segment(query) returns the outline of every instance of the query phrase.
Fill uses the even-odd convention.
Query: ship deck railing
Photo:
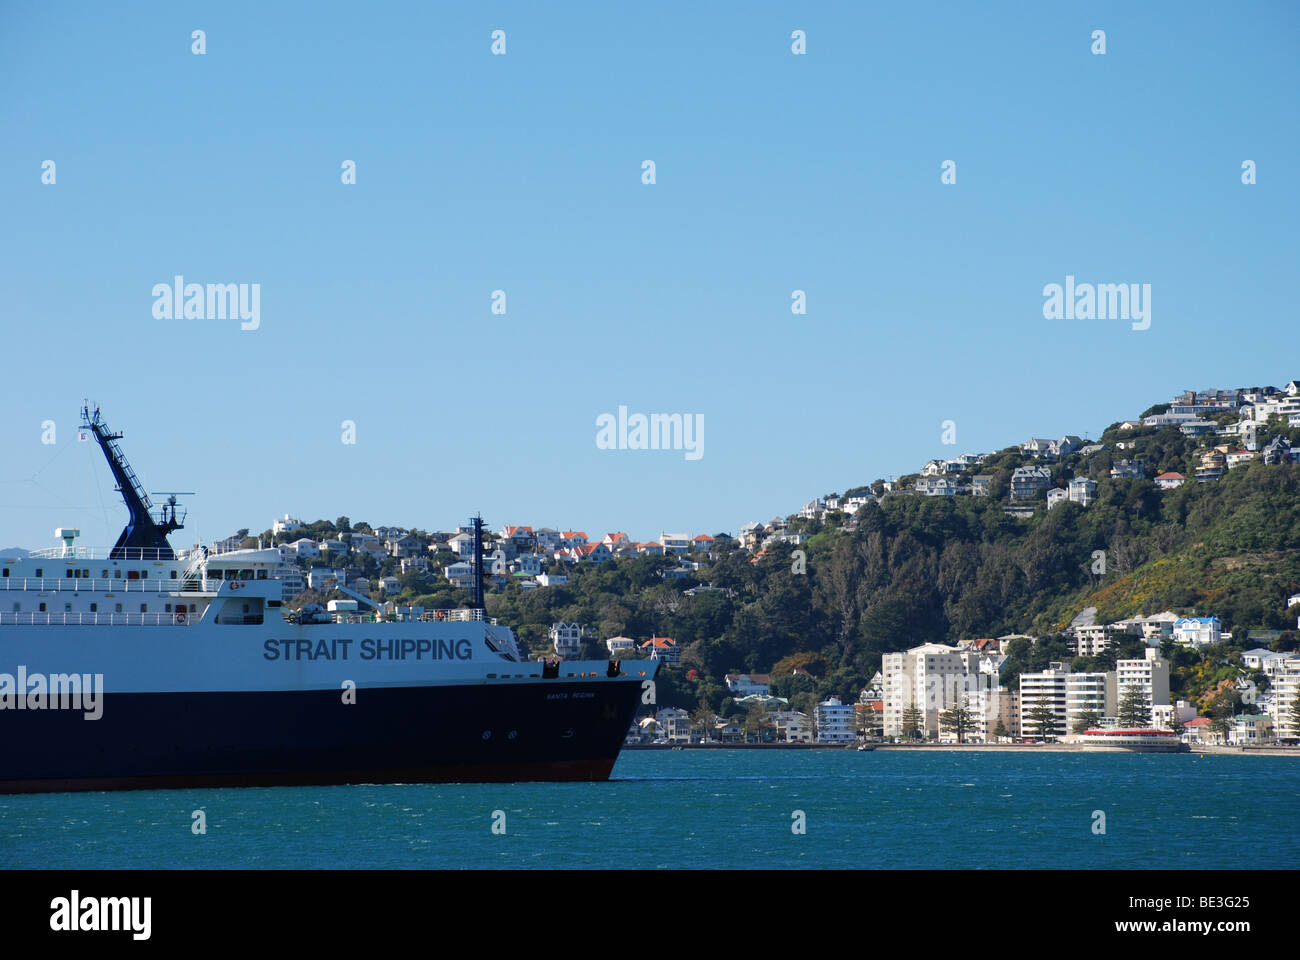
[[[196,593],[218,593],[224,581],[219,579],[163,579],[159,578],[131,580],[123,578],[48,577],[38,578],[10,577],[0,579],[0,591],[65,591],[80,592],[189,594]]]
[[[172,561],[185,559],[190,551],[184,550],[165,550],[161,548],[124,548],[118,556],[111,556],[115,551],[111,548],[89,547],[56,547],[27,551],[27,558],[45,560],[78,559],[137,561]]]
[[[482,609],[446,609],[444,610],[427,610],[416,616],[403,613],[394,615],[383,613],[355,611],[336,611],[331,614],[337,624],[358,624],[380,622],[467,622],[488,620]],[[489,622],[495,624],[497,619],[493,618]]]
[[[68,625],[103,626],[190,626],[197,622],[198,616],[188,617],[183,621],[178,621],[176,613],[43,612],[0,612],[0,625]]]

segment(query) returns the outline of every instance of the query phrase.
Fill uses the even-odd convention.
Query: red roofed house
[[[884,704],[882,700],[871,700],[854,704],[856,732],[864,732],[869,735],[879,736],[883,734],[884,720]]]
[[[1165,490],[1174,489],[1186,482],[1187,478],[1182,474],[1174,472],[1167,472],[1155,477],[1155,482],[1160,488]]]
[[[579,531],[562,531],[560,535],[560,544],[562,548],[566,548],[584,545],[588,542],[588,538],[585,532]]]
[[[715,538],[708,535],[699,535],[692,538],[692,547],[696,552],[707,553],[711,551],[715,544]]]
[[[1237,450],[1226,453],[1226,465],[1230,469],[1251,461],[1257,459],[1259,455],[1256,451]]]
[[[1221,741],[1222,737],[1212,733],[1208,728],[1211,722],[1210,718],[1202,717],[1196,717],[1186,723],[1183,729],[1183,736],[1190,743],[1208,743]]]
[[[612,559],[612,554],[608,547],[601,543],[587,544],[573,547],[570,553],[578,560],[589,560],[594,563],[601,563]]]
[[[668,664],[678,664],[680,660],[680,650],[672,638],[655,637],[639,646],[644,650],[649,649],[650,659],[659,659]]]
[[[770,674],[727,674],[724,679],[728,690],[740,697],[752,695],[767,696],[770,692]]]

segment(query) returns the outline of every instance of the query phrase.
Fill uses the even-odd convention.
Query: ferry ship
[[[1085,730],[1076,739],[1086,750],[1102,752],[1115,751],[1144,752],[1184,752],[1188,749],[1176,731],[1150,728],[1126,729],[1101,728]]]
[[[656,661],[528,661],[508,628],[486,617],[482,601],[482,519],[473,518],[476,574],[470,609],[396,612],[353,593],[373,611],[332,613],[312,604],[294,612],[283,601],[278,549],[173,550],[167,536],[183,527],[184,514],[174,494],[156,510],[98,411],[82,407],[83,429],[99,443],[130,516],[114,547],[101,551],[77,546],[78,531],[60,527],[62,546],[47,550],[0,552],[0,793],[120,789],[418,782],[592,781],[608,779],[639,703],[652,701]]]

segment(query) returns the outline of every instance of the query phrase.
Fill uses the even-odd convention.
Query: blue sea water
[[[0,868],[630,868],[806,868],[1291,869],[1300,863],[1300,759],[1251,756],[909,752],[904,751],[625,751],[607,784],[405,785],[110,792],[0,797]],[[192,812],[203,810],[207,834],[192,832]],[[504,834],[493,834],[494,810],[504,813]],[[795,811],[803,811],[806,833],[794,833]],[[1097,810],[1105,814],[1105,834],[1094,832]]]

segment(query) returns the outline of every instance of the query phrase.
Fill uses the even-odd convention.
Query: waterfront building
[[[1147,648],[1145,658],[1117,661],[1117,694],[1119,703],[1123,701],[1127,688],[1134,686],[1140,688],[1145,696],[1148,706],[1169,704],[1169,665],[1167,661],[1159,657],[1158,648]]]
[[[816,706],[816,738],[818,742],[853,742],[856,737],[854,726],[854,708],[852,704],[845,704],[835,697],[831,697]]]
[[[1054,721],[1051,737],[1062,738],[1069,732],[1067,709],[1067,681],[1068,669],[1060,662],[1051,662],[1047,670],[1035,673],[1022,673],[1019,679],[1020,701],[1020,726],[1023,738],[1046,739],[1047,734],[1033,717],[1044,703],[1051,711]]]
[[[884,735],[889,738],[903,735],[903,711],[913,706],[922,712],[922,729],[927,738],[939,735],[938,715],[950,706],[948,701],[955,687],[964,693],[974,686],[967,678],[979,673],[978,654],[952,646],[931,643],[921,645],[903,652],[885,654],[882,659],[882,671],[884,675]]]
[[[1283,661],[1281,669],[1275,671],[1271,676],[1271,690],[1273,694],[1270,713],[1278,740],[1294,740],[1300,738],[1300,716],[1294,711],[1297,695],[1300,695],[1300,658],[1292,657]]]
[[[1115,672],[1081,672],[1066,674],[1066,713],[1067,731],[1073,735],[1078,720],[1086,714],[1094,714],[1099,718],[1115,716],[1117,711],[1117,678]]]

